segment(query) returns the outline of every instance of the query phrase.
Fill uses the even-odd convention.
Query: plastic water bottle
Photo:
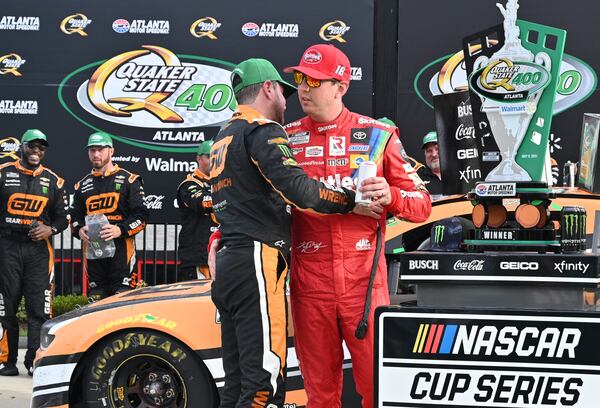
[[[88,235],[90,239],[90,245],[86,245],[86,259],[92,259],[111,258],[115,255],[116,248],[113,240],[106,241],[100,237],[100,232],[103,226],[110,223],[104,214],[94,214],[92,215],[87,215],[85,220],[88,227]]]

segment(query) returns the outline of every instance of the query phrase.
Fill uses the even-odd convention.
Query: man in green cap
[[[18,324],[16,314],[21,297],[25,295],[28,326],[27,350],[24,363],[29,375],[33,374],[33,361],[40,344],[40,331],[42,324],[52,316],[52,300],[54,281],[54,252],[50,240],[52,235],[57,234],[67,227],[67,210],[68,202],[63,179],[42,165],[48,146],[47,136],[38,129],[29,129],[22,136],[20,150],[21,160],[0,165],[0,323],[0,375],[6,376],[19,375],[16,365],[18,348]]]
[[[187,280],[205,278],[210,278],[207,259],[207,247],[210,234],[216,230],[217,226],[212,213],[212,201],[209,181],[210,163],[210,151],[213,141],[208,140],[201,143],[197,149],[196,160],[198,167],[193,173],[188,174],[178,187],[177,194],[177,202],[181,218],[182,228],[179,234],[178,247],[178,255],[181,262],[178,268],[178,280]]]
[[[225,383],[220,407],[284,406],[287,345],[287,313],[285,287],[290,251],[291,207],[325,213],[346,213],[354,208],[354,192],[344,188],[337,189],[308,177],[295,160],[282,125],[287,96],[296,89],[281,79],[280,75],[270,62],[263,59],[249,59],[238,64],[232,72],[232,85],[239,105],[229,122],[219,132],[211,149],[210,183],[212,190],[213,211],[220,225],[221,238],[216,256],[216,274],[212,289],[212,298],[220,313]]]
[[[431,131],[424,136],[422,142],[422,149],[424,154],[426,166],[423,166],[417,170],[417,173],[423,182],[424,182],[427,189],[432,195],[438,195],[442,194],[442,189],[441,170],[439,156],[437,133],[435,131]]]
[[[99,237],[106,241],[114,240],[116,251],[113,258],[87,259],[84,251],[84,267],[87,272],[88,282],[88,297],[98,299],[135,288],[137,284],[137,277],[135,269],[135,235],[144,229],[148,220],[149,212],[144,203],[144,191],[141,177],[122,168],[112,162],[114,151],[112,137],[105,132],[96,132],[89,136],[87,146],[88,156],[92,166],[92,171],[75,184],[75,191],[71,216],[73,235],[81,239],[85,245],[90,245],[86,215],[104,214],[110,223],[102,226]]]

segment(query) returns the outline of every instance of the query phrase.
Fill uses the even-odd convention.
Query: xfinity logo
[[[457,151],[457,158],[462,160],[464,159],[477,158],[478,156],[478,151],[475,147],[470,149],[461,149]]]
[[[439,270],[439,261],[437,260],[410,260],[409,263],[409,270],[419,270],[423,269],[432,270]]]
[[[472,169],[471,166],[467,166],[467,168],[463,170],[459,170],[460,176],[460,180],[464,181],[464,182],[468,183],[472,180],[477,180],[481,179],[481,170],[479,169]]]
[[[482,271],[485,263],[485,260],[475,260],[467,261],[457,260],[452,268],[456,271]]]
[[[564,260],[559,263],[554,262],[554,271],[558,271],[562,274],[566,271],[571,271],[580,272],[585,275],[590,265],[580,261],[576,263],[565,261]]]
[[[500,268],[503,270],[539,270],[539,266],[538,262],[515,262],[504,261],[500,263]]]

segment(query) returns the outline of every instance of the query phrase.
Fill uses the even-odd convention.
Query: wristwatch
[[[55,226],[51,226],[51,231],[53,236],[54,235],[58,234],[59,231],[58,230]]]

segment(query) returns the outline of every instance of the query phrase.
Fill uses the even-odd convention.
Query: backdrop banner
[[[115,139],[115,163],[143,177],[152,222],[179,222],[175,205],[176,187],[196,166],[194,153],[199,143],[215,136],[221,126],[232,114],[235,103],[229,80],[231,70],[238,62],[251,57],[268,58],[278,69],[297,64],[302,53],[310,44],[331,43],[347,53],[352,63],[352,82],[345,103],[351,110],[372,115],[373,27],[374,4],[367,0],[352,2],[352,7],[342,0],[333,0],[325,3],[309,0],[296,7],[274,0],[210,3],[184,0],[171,4],[138,0],[90,2],[24,0],[4,3],[0,12],[0,162],[16,159],[20,136],[27,128],[38,128],[47,134],[51,146],[43,163],[66,179],[69,189],[91,169],[84,146],[88,136],[98,129],[110,133]],[[287,122],[303,117],[296,95],[288,99]],[[284,74],[285,80],[292,81],[291,74]]]

